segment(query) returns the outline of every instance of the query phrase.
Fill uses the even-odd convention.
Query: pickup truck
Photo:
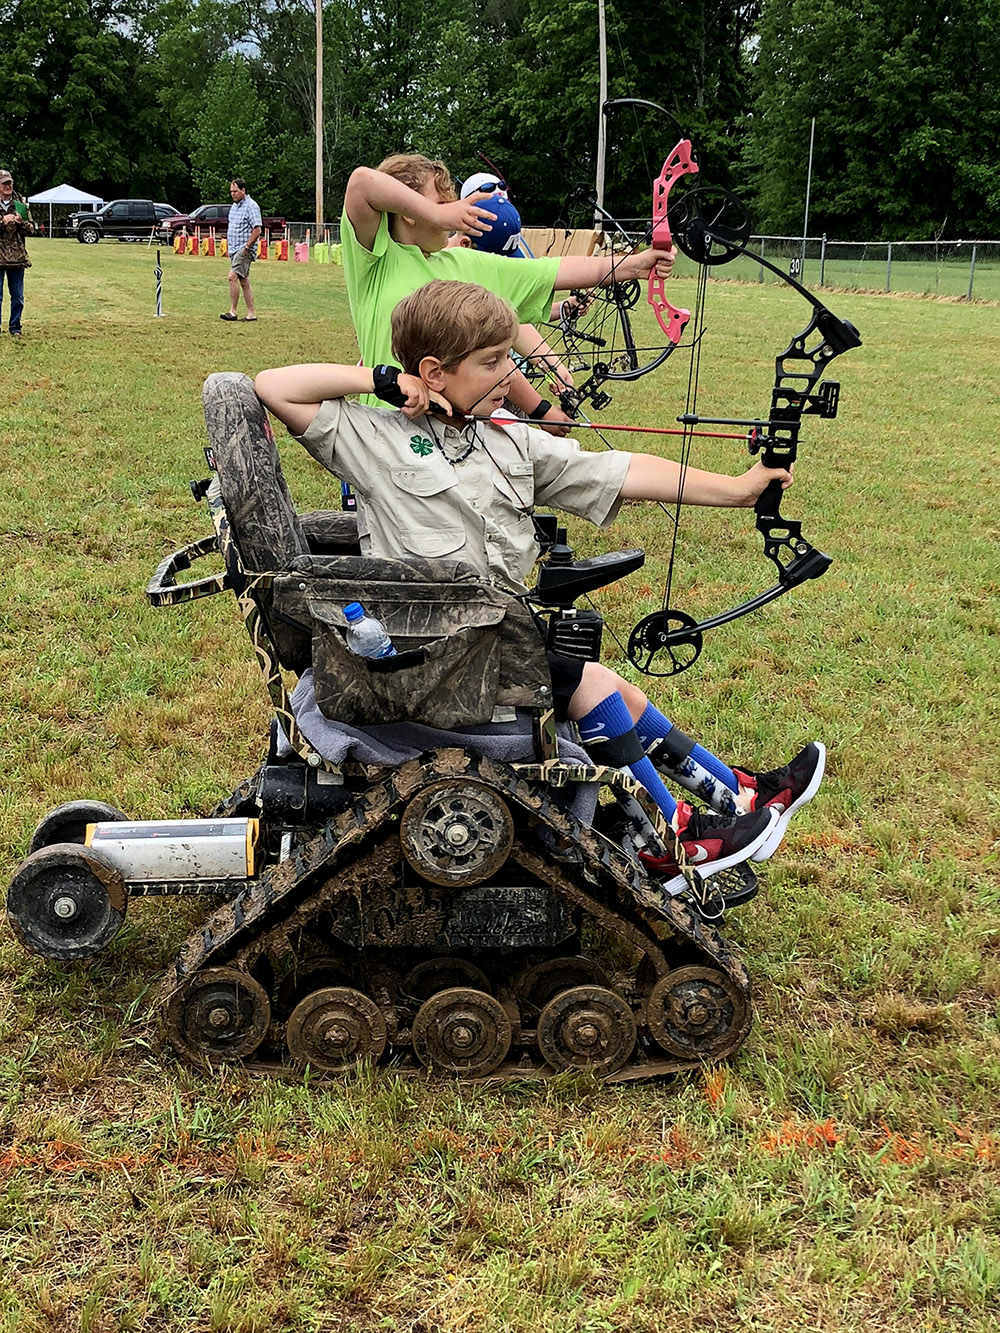
[[[171,205],[143,199],[122,199],[112,201],[95,212],[84,210],[72,213],[69,218],[70,225],[80,243],[95,244],[104,236],[114,236],[121,240],[147,240],[153,228],[159,230],[165,219],[176,214],[176,209]]]
[[[191,235],[199,227],[204,234],[214,227],[217,233],[224,235],[228,225],[228,217],[231,203],[202,205],[190,214],[178,214],[164,219],[159,228],[161,238],[169,244],[178,232],[184,231]],[[270,236],[280,236],[285,232],[286,222],[283,217],[270,216],[261,218],[264,233]]]

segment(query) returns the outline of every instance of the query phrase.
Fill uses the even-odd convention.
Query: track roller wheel
[[[113,806],[96,800],[76,800],[59,805],[42,818],[33,833],[29,847],[30,853],[58,843],[84,843],[87,826],[94,823],[127,822],[129,817]]]
[[[635,1046],[637,1033],[634,1015],[624,999],[606,987],[591,985],[580,985],[561,992],[546,1005],[539,1017],[537,1031],[538,1048],[548,1064],[557,1071],[589,1069],[601,1077],[613,1074],[627,1062]]]
[[[610,983],[606,973],[595,961],[583,956],[569,956],[549,959],[524,969],[515,982],[515,992],[525,1007],[541,1011],[557,994],[566,989],[582,985],[592,985],[609,988]]]
[[[328,987],[309,994],[296,1006],[287,1023],[286,1039],[290,1053],[295,1061],[326,1071],[342,1072],[355,1067],[365,1061],[377,1061],[385,1049],[387,1037],[386,1020],[379,1007],[363,993],[350,987]]]
[[[474,963],[464,958],[447,956],[427,959],[415,965],[406,976],[402,985],[402,993],[405,998],[422,1003],[438,991],[458,987],[464,987],[491,993],[493,989],[486,974]]]
[[[511,850],[514,833],[513,819],[505,802],[497,792],[478,781],[444,780],[432,784],[417,794],[403,812],[400,824],[401,847],[406,860],[417,873],[434,884],[450,887],[470,886],[482,883],[503,866]]]
[[[721,1060],[738,1048],[749,1030],[751,1019],[750,1008],[744,996],[731,979],[718,969],[700,966],[686,966],[671,971],[654,985],[647,1002],[647,1025],[655,1041],[669,1054],[685,1060]]]
[[[270,1005],[264,987],[249,974],[236,969],[216,968],[192,974],[169,999],[166,1012],[168,1039],[182,1057],[196,1066],[203,1066],[206,1060],[217,1063],[244,1059],[255,1051],[265,1036],[270,1023]]]
[[[26,858],[12,879],[7,900],[7,915],[17,938],[26,949],[47,958],[65,961],[89,958],[110,944],[124,922],[128,898],[127,888],[120,872],[105,855],[71,841],[43,847]]]
[[[349,986],[350,978],[337,960],[326,956],[315,956],[295,963],[292,969],[280,982],[275,1000],[275,1008],[280,1014],[287,1015],[307,996],[320,989]]]
[[[414,1019],[412,1037],[414,1050],[422,1063],[436,1072],[484,1078],[499,1069],[508,1054],[512,1039],[511,1022],[501,1004],[492,996],[482,991],[464,987],[454,987],[434,994],[421,1006]]]

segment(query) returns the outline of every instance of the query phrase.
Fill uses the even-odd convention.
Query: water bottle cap
[[[365,617],[364,607],[358,602],[352,602],[344,607],[344,614],[348,623],[354,623]]]

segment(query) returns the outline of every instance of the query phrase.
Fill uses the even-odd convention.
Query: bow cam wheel
[[[489,787],[474,781],[440,781],[426,788],[411,800],[401,818],[400,837],[404,856],[414,870],[432,883],[449,887],[475,885],[485,881],[505,864],[513,842],[513,820],[504,800]]]
[[[166,1023],[169,1040],[182,1057],[197,1067],[203,1066],[206,1060],[217,1063],[244,1059],[255,1051],[265,1036],[270,1023],[270,1005],[264,987],[247,973],[232,968],[215,968],[191,975],[170,998],[166,1012]]]
[[[317,991],[300,1001],[288,1020],[286,1038],[290,1054],[297,1061],[323,1070],[340,1072],[353,1068],[367,1060],[377,1061],[385,1049],[387,1038],[386,1022],[381,1010],[368,996],[351,987],[329,987]]]
[[[77,800],[62,804],[43,817],[33,833],[29,847],[29,853],[59,843],[84,843],[88,824],[128,821],[128,816],[113,806],[96,800]]]
[[[733,193],[715,185],[698,185],[671,197],[668,207],[668,220],[673,238],[681,252],[701,265],[715,266],[727,263],[737,258],[745,248],[751,236],[751,219],[745,204]]]
[[[538,1020],[537,1035],[539,1050],[548,1064],[556,1070],[590,1069],[601,1077],[617,1071],[627,1062],[635,1046],[637,1033],[634,1015],[624,999],[606,987],[581,984],[560,993],[545,1006]]]
[[[492,996],[484,992],[464,987],[454,987],[437,993],[423,1004],[415,1016],[412,1031],[413,1049],[422,1063],[437,1072],[484,1078],[499,1069],[508,1054],[513,1039],[510,1019],[501,1004]]]
[[[702,634],[697,628],[697,622],[688,614],[675,610],[666,610],[649,615],[632,628],[627,647],[627,654],[631,663],[644,674],[661,677],[669,677],[687,670],[697,661],[702,649]],[[665,662],[660,660],[661,653],[666,658]]]
[[[128,898],[127,889],[121,873],[105,855],[71,841],[43,847],[26,858],[12,879],[7,900],[8,919],[19,941],[26,949],[49,959],[65,961],[89,958],[111,943],[124,922]]]
[[[652,1036],[666,1053],[685,1060],[721,1060],[733,1053],[741,1045],[749,1030],[751,1022],[750,1007],[742,993],[729,977],[717,969],[699,966],[687,966],[671,971],[654,985],[647,1002],[647,1025]]]

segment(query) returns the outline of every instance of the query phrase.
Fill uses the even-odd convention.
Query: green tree
[[[203,200],[226,200],[231,182],[237,175],[246,179],[252,195],[267,212],[272,208],[271,188],[274,171],[274,145],[268,130],[267,117],[246,60],[241,57],[229,57],[216,66],[206,85],[191,138],[192,175],[197,192]]]
[[[1000,226],[1000,191],[995,164],[1000,115],[1000,0],[904,0],[765,0],[754,72],[755,99],[746,156],[758,204],[757,224],[763,231],[794,231],[801,228],[811,117],[816,119],[810,231],[888,239],[991,234]]]

